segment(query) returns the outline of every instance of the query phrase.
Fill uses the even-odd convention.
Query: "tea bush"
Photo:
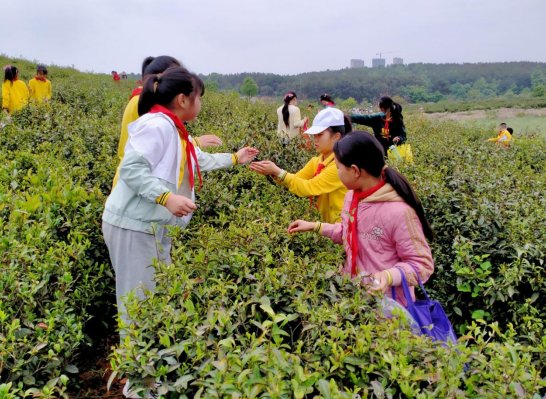
[[[414,165],[396,165],[415,185],[438,237],[432,245],[437,269],[426,288],[445,305],[461,336],[458,348],[445,348],[413,334],[399,321],[383,319],[374,298],[335,273],[344,256],[342,248],[312,234],[288,236],[285,229],[294,218],[318,219],[306,198],[296,198],[271,181],[242,167],[205,174],[203,190],[198,193],[198,210],[187,231],[174,230],[173,265],[157,265],[158,288],[144,302],[128,297],[128,311],[137,324],[112,355],[111,361],[116,373],[144,386],[157,380],[165,397],[406,397],[427,398],[500,397],[537,398],[544,394],[544,321],[545,314],[544,229],[545,143],[537,138],[520,139],[507,152],[483,142],[490,132],[474,131],[455,124],[436,124],[408,115],[408,129],[415,156]],[[77,382],[75,365],[83,348],[94,343],[90,325],[111,325],[114,306],[112,273],[100,231],[101,212],[115,170],[119,123],[130,86],[113,84],[108,76],[96,76],[53,68],[55,94],[50,108],[28,108],[8,119],[0,115],[0,211],[2,272],[0,276],[0,398],[66,396],[67,385]],[[215,133],[226,142],[218,151],[233,151],[246,144],[259,147],[261,159],[271,159],[288,170],[298,170],[311,155],[298,143],[285,148],[275,136],[276,106],[242,100],[234,93],[207,93],[199,119],[189,125],[194,134]]]

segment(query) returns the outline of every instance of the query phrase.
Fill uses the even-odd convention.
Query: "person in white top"
[[[300,134],[300,128],[304,127],[308,120],[307,116],[302,120],[300,110],[297,106],[297,97],[295,92],[291,91],[284,95],[284,105],[277,109],[278,121],[278,136],[286,143]]]

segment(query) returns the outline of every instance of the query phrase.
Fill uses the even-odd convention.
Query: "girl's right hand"
[[[316,228],[316,223],[302,220],[296,220],[289,225],[288,229],[288,233],[290,234],[298,232],[312,231]]]
[[[211,135],[206,135],[198,136],[197,138],[201,148],[209,147],[213,147],[222,145],[223,143],[222,141],[218,136],[210,134]]]
[[[170,194],[165,203],[165,207],[174,215],[178,217],[184,216],[196,210],[197,206],[188,198],[180,195]]]

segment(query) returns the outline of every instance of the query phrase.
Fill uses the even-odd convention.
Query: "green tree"
[[[545,95],[546,89],[546,78],[543,73],[540,69],[536,69],[531,75],[531,85],[532,95],[535,97],[540,97]]]
[[[250,77],[246,77],[240,87],[240,93],[246,96],[251,97],[256,96],[258,93],[259,89],[258,85],[254,79]]]

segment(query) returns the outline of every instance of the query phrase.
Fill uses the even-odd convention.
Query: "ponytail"
[[[405,202],[414,209],[421,223],[425,237],[431,242],[433,239],[433,231],[425,215],[421,202],[405,177],[395,170],[390,167],[386,167],[382,144],[371,134],[363,131],[354,131],[341,139],[334,144],[334,151],[336,159],[342,164],[347,167],[354,165],[377,178],[383,174],[385,179]]]
[[[398,103],[394,102],[391,97],[386,96],[380,97],[379,106],[380,108],[386,110],[390,110],[390,114],[393,122],[399,122],[402,126],[404,125],[402,111],[402,106]]]
[[[18,71],[17,67],[10,65],[8,65],[4,67],[4,81],[6,81],[8,80],[13,83],[13,82],[16,78],[18,73]]]
[[[386,167],[383,171],[386,182],[390,184],[401,198],[410,206],[411,206],[416,213],[421,223],[424,235],[429,241],[433,241],[434,235],[431,227],[426,217],[422,204],[410,184],[404,176],[391,167]]]
[[[168,106],[177,95],[183,94],[189,97],[193,100],[196,95],[204,95],[205,88],[202,80],[196,75],[181,67],[176,66],[168,68],[163,74],[155,74],[147,77],[144,83],[142,92],[140,95],[138,106],[138,113],[141,116],[150,111],[153,106],[157,104],[159,105]]]
[[[292,91],[289,92],[284,95],[284,105],[282,109],[283,120],[287,129],[289,126],[289,104],[293,99],[297,97],[296,93]]]

